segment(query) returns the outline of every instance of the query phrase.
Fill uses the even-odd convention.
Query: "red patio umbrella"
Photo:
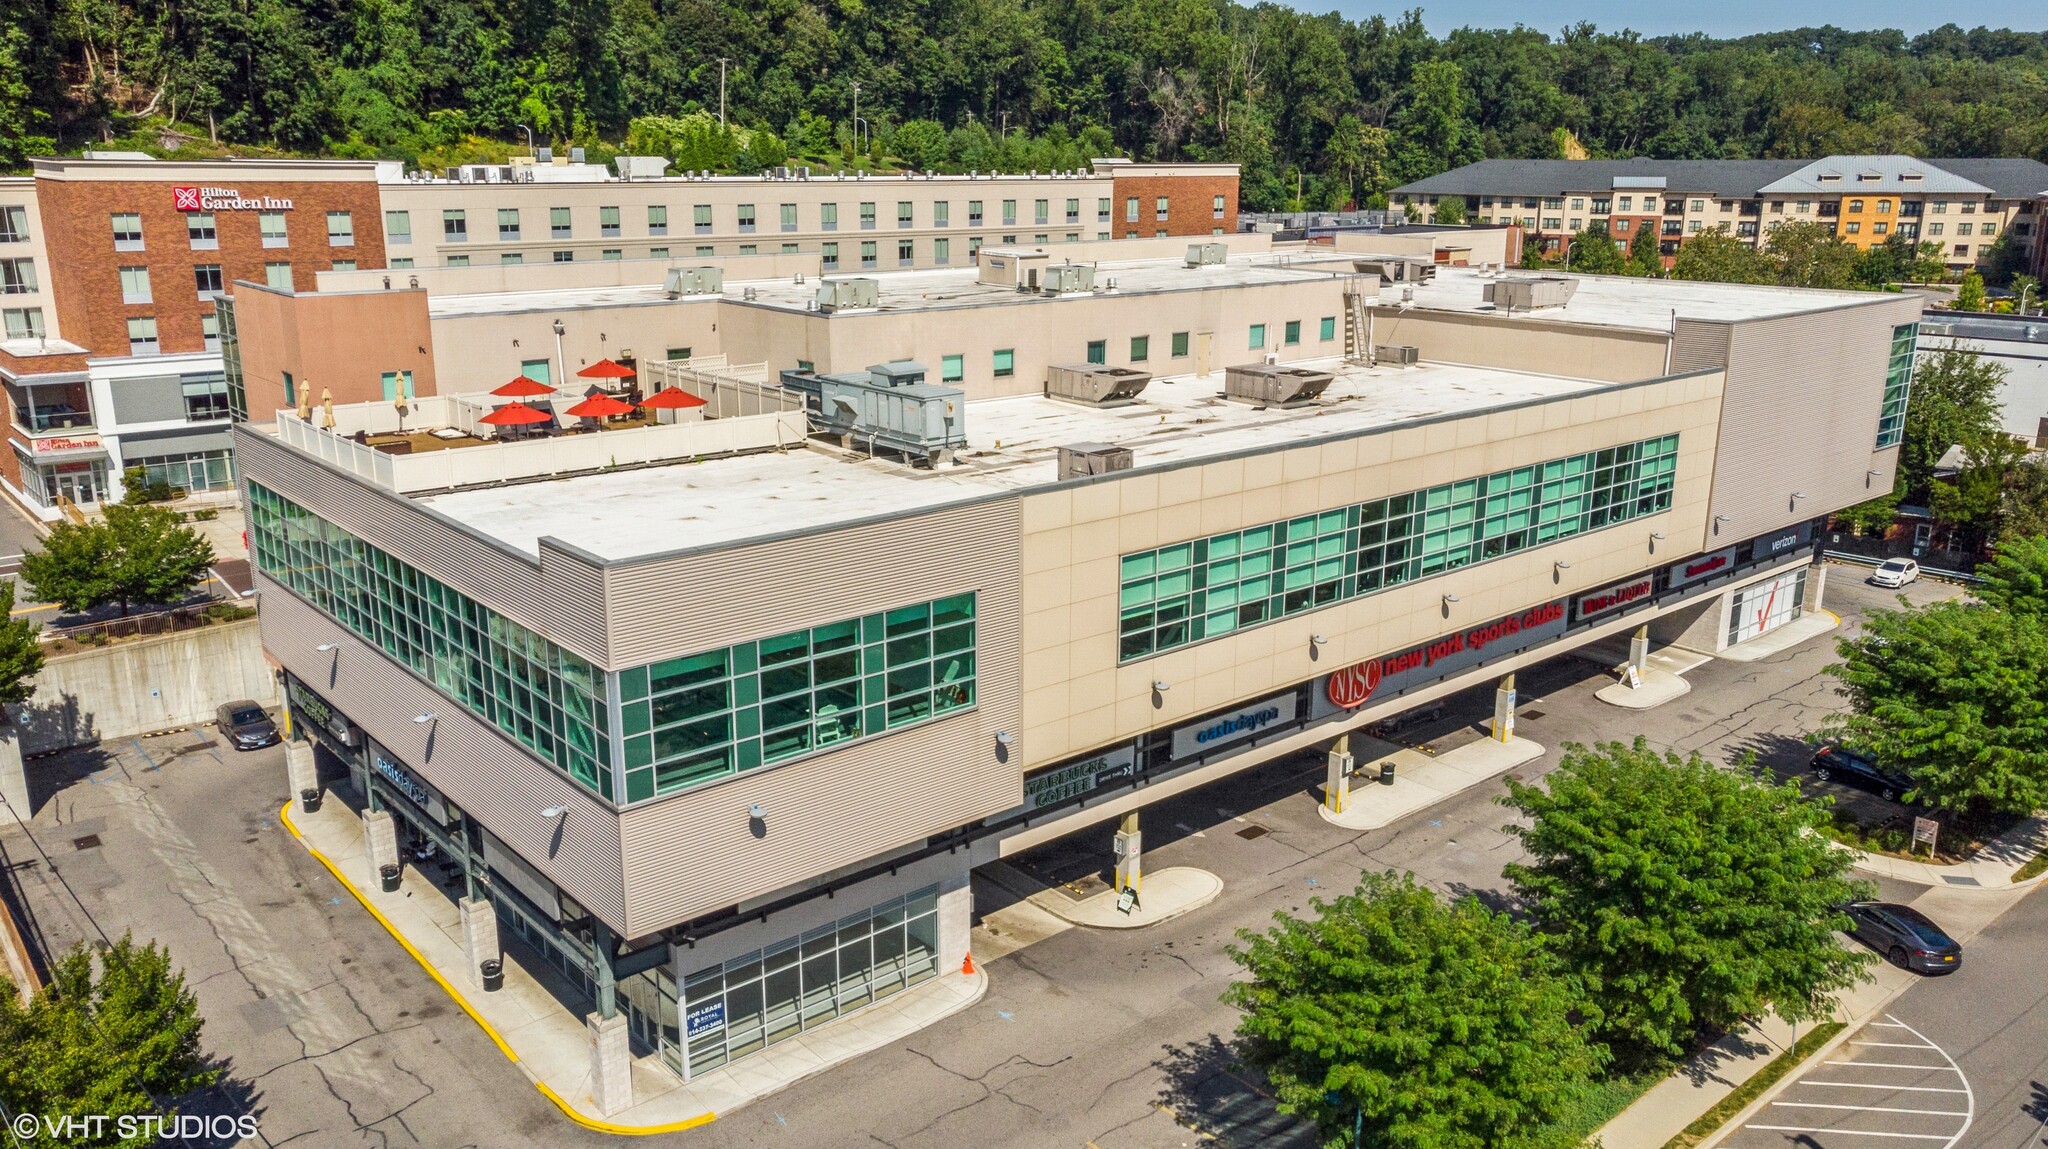
[[[595,394],[566,409],[566,414],[577,417],[598,419],[630,414],[634,411],[634,407],[630,404],[603,394]]]
[[[520,374],[490,393],[502,397],[515,398],[537,397],[552,394],[554,388]]]
[[[618,379],[632,377],[637,373],[633,370],[608,358],[604,358],[578,371],[577,376],[587,378]]]
[[[552,422],[553,416],[518,402],[513,402],[505,405],[482,417],[478,422],[494,426],[516,426]]]
[[[678,409],[705,406],[707,401],[673,386],[662,390],[642,401],[639,405],[642,409]]]

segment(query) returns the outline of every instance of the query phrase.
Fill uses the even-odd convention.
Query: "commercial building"
[[[1726,285],[1516,276],[1418,261],[1267,251],[1245,248],[1078,261],[986,245],[972,268],[877,272],[861,284],[774,277],[687,286],[449,296],[403,286],[337,294],[326,306],[408,307],[426,319],[436,388],[402,410],[378,398],[306,414],[271,406],[236,427],[267,649],[288,675],[295,721],[350,764],[373,853],[397,865],[401,838],[431,841],[467,870],[469,922],[493,913],[579,987],[564,1004],[590,1012],[598,1060],[634,1047],[682,1076],[705,1074],[959,964],[972,915],[969,868],[1604,636],[1640,627],[1712,652],[1778,628],[1820,602],[1814,524],[1891,483],[1910,375],[1917,299]],[[540,356],[577,361],[625,338],[638,350],[688,339],[689,357],[638,356],[639,394],[672,387],[694,396],[687,414],[582,425],[540,397],[545,435],[508,441],[490,435],[491,386]],[[239,350],[253,406],[284,340]],[[258,289],[275,315],[303,301]]]
[[[2038,448],[2048,448],[2048,316],[1997,315],[1928,310],[1918,328],[1918,350],[1924,354],[1955,347],[1974,352],[2005,370],[1997,395],[2004,431]]]
[[[1577,232],[1603,226],[1627,252],[1643,224],[1649,223],[1667,265],[1687,238],[1717,229],[1761,245],[1773,224],[1786,221],[1823,222],[1849,245],[1863,249],[1898,235],[1917,242],[1938,242],[1950,270],[1975,268],[2007,232],[2027,263],[2038,259],[2043,200],[2048,197],[2048,165],[2032,159],[1917,159],[1906,155],[1828,156],[1817,160],[1485,160],[1395,188],[1389,199],[1397,208],[1412,204],[1431,210],[1446,197],[1460,197],[1475,221],[1516,223],[1554,255]]]
[[[194,492],[231,492],[229,419],[246,408],[221,357],[217,295],[239,281],[283,292],[311,292],[319,274],[444,268],[546,264],[545,283],[574,282],[559,263],[636,262],[627,282],[660,282],[665,263],[789,256],[815,274],[820,271],[969,265],[983,243],[1044,245],[1127,237],[1207,236],[1236,229],[1237,167],[1230,164],[1143,164],[1105,158],[1084,172],[856,177],[797,169],[759,177],[662,176],[663,161],[626,157],[616,168],[565,162],[470,165],[436,176],[392,162],[309,160],[158,161],[136,153],[90,153],[83,158],[34,159],[32,177],[0,179],[0,378],[8,394],[9,450],[0,453],[0,484],[29,510],[47,518],[121,496],[123,471],[140,466],[148,479]]]

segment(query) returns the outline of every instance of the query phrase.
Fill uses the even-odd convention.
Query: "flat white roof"
[[[1369,368],[1325,360],[1307,364],[1337,374],[1319,406],[1289,410],[1255,407],[1222,399],[1223,376],[1155,378],[1137,405],[1100,409],[1034,396],[972,401],[965,416],[969,445],[953,464],[922,471],[897,460],[867,458],[816,447],[423,496],[416,500],[480,534],[537,555],[539,538],[551,536],[606,559],[629,559],[697,546],[725,544],[859,520],[891,512],[927,509],[1056,482],[1058,446],[1101,441],[1133,450],[1135,470],[1285,446],[1302,441],[1598,390],[1612,383],[1448,364]]]

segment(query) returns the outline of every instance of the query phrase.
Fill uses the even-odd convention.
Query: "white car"
[[[1901,588],[1917,580],[1921,573],[1917,562],[1909,559],[1893,558],[1885,561],[1871,575],[1869,581],[1876,586],[1887,588]]]

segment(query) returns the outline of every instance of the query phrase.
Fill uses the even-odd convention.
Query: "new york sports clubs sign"
[[[1563,634],[1567,620],[1564,601],[1551,601],[1467,630],[1455,632],[1400,652],[1372,658],[1332,673],[1326,680],[1322,695],[1334,710],[1356,710],[1376,696],[1395,693],[1413,685],[1445,678],[1492,658],[1521,650]]]

